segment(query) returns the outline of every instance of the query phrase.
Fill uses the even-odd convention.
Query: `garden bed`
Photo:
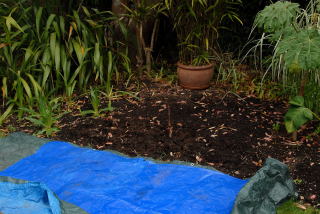
[[[138,156],[151,157],[158,160],[180,160],[213,167],[225,173],[241,178],[249,178],[260,168],[267,157],[275,158],[287,164],[290,169],[301,199],[318,207],[320,200],[320,137],[312,134],[312,124],[305,128],[303,132],[298,134],[299,141],[292,142],[283,127],[283,116],[287,108],[284,102],[263,101],[253,96],[238,95],[224,90],[217,90],[213,88],[201,91],[184,90],[179,87],[171,87],[157,83],[153,83],[143,89],[138,95],[139,99],[127,98],[118,99],[113,102],[114,111],[105,117],[93,118],[89,116],[81,116],[78,109],[85,110],[92,108],[87,97],[79,98],[73,106],[71,113],[65,114],[59,122],[60,131],[52,138],[58,140],[69,141],[82,146],[87,146],[101,150],[109,149],[118,151],[131,156]],[[7,122],[6,127],[25,132],[33,132],[36,130],[26,122],[17,122],[13,118]]]

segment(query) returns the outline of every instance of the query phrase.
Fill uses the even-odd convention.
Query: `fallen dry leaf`
[[[1,43],[0,46],[0,48],[6,47],[8,44],[4,43]]]

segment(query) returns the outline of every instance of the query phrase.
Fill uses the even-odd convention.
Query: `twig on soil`
[[[240,100],[246,103],[247,103],[244,98],[241,97],[237,94],[233,92],[229,91],[221,98],[221,99],[219,103],[223,102],[224,98],[225,99],[228,94],[232,94],[239,98]]]
[[[304,143],[300,142],[294,141],[296,142],[284,142],[285,145],[294,146],[300,146]]]
[[[168,129],[167,127],[169,138],[172,138],[173,129],[171,121],[171,112],[169,104],[167,105],[168,113]]]

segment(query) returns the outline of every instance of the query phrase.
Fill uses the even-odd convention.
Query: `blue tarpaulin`
[[[0,182],[0,211],[5,214],[59,214],[61,213],[59,200],[55,197],[53,193],[44,185],[39,183],[33,182],[26,183],[22,184],[18,184],[6,182]]]
[[[89,213],[96,214],[101,214],[105,213],[112,214],[191,214],[195,213],[204,214],[230,214],[238,193],[248,181],[235,178],[217,171],[204,168],[173,164],[161,164],[141,158],[131,158],[106,151],[100,151],[84,148],[80,148],[66,142],[50,142],[41,146],[36,153],[21,160],[15,164],[0,172],[0,176],[7,176],[19,179],[43,183],[61,199],[80,207]]]
[[[66,142],[53,142],[48,139],[39,138],[22,133],[13,133],[8,136],[0,139],[0,214],[86,214],[90,213],[109,214],[142,214],[207,214],[253,214],[262,213],[275,214],[277,205],[287,199],[296,195],[293,181],[286,165],[275,159],[268,158],[254,176],[247,180],[238,179],[212,169],[181,162],[161,162],[143,158],[130,158],[113,151],[97,151],[90,148],[82,148]]]

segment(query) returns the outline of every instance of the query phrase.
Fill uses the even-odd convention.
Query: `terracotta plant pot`
[[[191,89],[205,89],[209,87],[209,83],[212,78],[214,70],[213,69],[213,64],[202,66],[198,66],[184,65],[178,62],[177,66],[178,66],[177,70],[178,74],[179,85],[184,88]]]

